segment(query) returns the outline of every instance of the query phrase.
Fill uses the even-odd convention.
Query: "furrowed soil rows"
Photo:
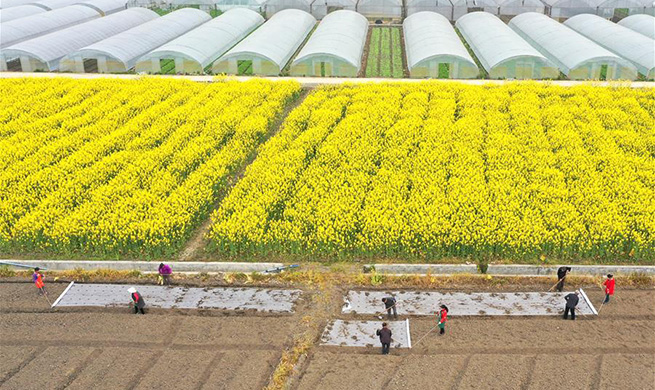
[[[214,312],[210,317],[207,311],[151,310],[145,316],[131,314],[127,308],[109,308],[104,311],[36,310],[29,303],[38,299],[31,284],[3,283],[0,287],[0,297],[7,297],[7,302],[0,301],[0,389],[102,389],[113,388],[166,390],[180,388],[213,389],[260,389],[267,385],[285,349],[289,348],[308,307],[300,306],[295,314],[278,316]],[[315,345],[290,383],[290,389],[344,390],[373,389],[516,389],[549,390],[555,384],[574,389],[611,389],[652,390],[655,377],[655,292],[648,290],[619,290],[610,304],[603,307],[600,316],[581,316],[577,321],[565,321],[558,317],[451,317],[447,323],[445,337],[431,333],[411,349],[391,349],[391,356],[379,356],[380,348],[331,347]],[[410,317],[410,330],[414,344],[435,325],[431,317]],[[590,299],[597,305],[603,294],[588,287]],[[334,314],[344,319],[358,318],[356,314],[341,315],[335,305]],[[50,283],[51,290],[64,286]]]

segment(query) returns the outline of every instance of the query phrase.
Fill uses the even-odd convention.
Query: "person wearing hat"
[[[392,314],[391,314],[393,309],[393,314],[394,318],[397,318],[396,301],[397,300],[393,297],[384,297],[386,298],[382,298],[382,303],[383,302],[385,306],[385,310],[387,311],[387,316],[390,320]]]
[[[140,312],[141,314],[145,314],[144,312],[145,302],[141,294],[134,287],[130,287],[127,291],[131,293],[131,297],[134,304],[134,314],[138,314]]]
[[[438,314],[438,326],[440,330],[438,335],[442,335],[445,334],[445,324],[447,320],[448,309],[447,306],[442,304],[441,306],[440,304],[440,310]]]
[[[571,267],[570,267],[563,266],[558,269],[557,274],[558,278],[558,282],[556,287],[558,292],[562,292],[564,287],[564,282],[566,277],[569,272],[571,272]]]
[[[575,309],[579,301],[578,292],[577,290],[576,292],[572,293],[569,294],[564,297],[566,301],[565,309],[563,318],[566,320],[568,317],[569,311],[571,315],[571,320],[575,320]]]
[[[382,329],[378,329],[376,332],[376,335],[379,336],[382,347],[382,354],[389,354],[390,344],[392,340],[392,331],[388,328],[388,324],[385,322],[382,323]]]
[[[160,263],[158,270],[159,276],[159,284],[162,285],[170,285],[170,280],[172,272],[171,268],[168,264]]]
[[[38,294],[41,295],[47,295],[47,292],[45,288],[44,275],[40,272],[40,268],[36,267],[32,276],[32,278],[33,282],[38,289]]]
[[[615,281],[612,274],[607,274],[607,278],[603,284],[605,287],[605,295],[606,293],[605,299],[603,303],[609,303],[610,301],[610,296],[614,295],[615,283]]]

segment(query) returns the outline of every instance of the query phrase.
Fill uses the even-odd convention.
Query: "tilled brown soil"
[[[293,316],[230,315],[154,310],[144,316],[131,314],[127,309],[51,309],[30,283],[1,283],[0,288],[0,389],[260,389],[266,385],[284,350],[289,347],[307,308],[300,305]],[[414,348],[392,350],[390,356],[379,356],[379,348],[314,347],[290,384],[293,389],[550,389],[655,389],[655,290],[619,290],[612,303],[603,307],[599,317],[581,317],[575,321],[565,321],[557,317],[453,317],[448,320],[446,336],[439,336],[433,331],[417,345],[418,340],[436,324],[433,318],[413,317],[409,321]],[[52,301],[67,285],[53,283],[48,286]],[[597,308],[603,297],[600,289],[587,292]],[[352,318],[338,314],[335,302],[335,317]]]
[[[51,310],[43,297],[37,296],[31,284],[0,283],[0,389],[9,389],[255,389],[264,387],[279,361],[282,351],[291,344],[291,338],[298,320],[296,316],[199,316],[161,310],[149,312],[145,315],[134,315],[126,308],[88,311],[59,309]],[[66,286],[52,283],[49,287],[52,301]]]
[[[410,318],[410,330],[414,344],[413,348],[392,350],[390,356],[379,356],[380,349],[352,348],[318,346],[294,386],[298,389],[542,389],[562,388],[571,389],[618,389],[655,390],[655,291],[632,290],[619,291],[611,304],[603,306],[598,317],[580,317],[575,321],[565,321],[558,317],[471,317],[449,318],[444,336],[438,336],[434,330],[417,345],[418,340],[436,324],[434,318]],[[603,297],[602,291],[588,291],[592,303],[598,308]]]

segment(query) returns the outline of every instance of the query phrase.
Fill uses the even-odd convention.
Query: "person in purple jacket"
[[[166,264],[162,263],[161,262],[158,269],[159,277],[159,284],[162,285],[170,285],[170,283],[172,271],[170,266]]]

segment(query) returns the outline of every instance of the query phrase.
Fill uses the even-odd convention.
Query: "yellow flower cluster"
[[[79,251],[98,254],[143,253],[157,255],[171,253],[179,248],[195,226],[205,217],[216,200],[218,192],[231,174],[242,165],[264,139],[276,117],[300,90],[299,84],[291,82],[273,83],[262,81],[203,84],[159,79],[123,80],[6,79],[0,81],[1,97],[0,108],[0,248],[7,251],[30,250],[69,253]]]
[[[311,94],[286,120],[282,131],[263,146],[256,161],[248,167],[245,176],[212,215],[213,223],[209,235],[216,250],[237,254],[360,255],[436,258],[468,255],[517,258],[550,255],[574,258],[607,258],[655,255],[655,93],[651,90],[584,86],[567,88],[538,84],[509,84],[501,86],[471,86],[429,83],[346,86],[320,89]]]

